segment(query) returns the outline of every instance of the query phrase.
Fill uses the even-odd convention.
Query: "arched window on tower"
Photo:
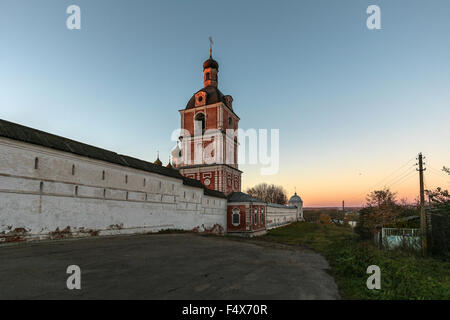
[[[204,134],[206,125],[205,115],[202,113],[198,113],[195,117],[194,130],[194,134],[197,135],[201,132],[201,134]]]
[[[206,80],[210,80],[211,78],[210,77],[210,73],[208,73],[210,72],[206,73]]]

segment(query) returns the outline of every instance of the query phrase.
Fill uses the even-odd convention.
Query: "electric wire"
[[[392,181],[394,181],[412,168],[409,167],[403,171],[399,174],[398,172],[410,164],[411,161],[415,159],[415,155],[414,157],[410,158],[407,162],[401,165],[401,166],[394,170],[378,182],[371,187],[366,191],[358,195],[351,198],[350,201],[358,198],[365,195],[372,190],[375,190],[382,186],[382,183],[386,183]]]
[[[410,172],[394,182],[390,185],[387,187],[390,189],[394,186],[402,183],[410,179],[416,172],[414,171],[412,171]]]

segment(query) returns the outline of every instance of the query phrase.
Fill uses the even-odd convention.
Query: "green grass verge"
[[[430,257],[424,258],[416,254],[397,251],[389,251],[379,250],[372,242],[361,242],[349,227],[298,222],[282,228],[272,230],[259,239],[274,242],[308,247],[324,255],[330,263],[331,272],[337,283],[343,299],[387,299],[391,300],[418,299],[450,299],[450,262]],[[381,273],[381,290],[369,290],[366,286],[366,280],[370,275],[365,273],[369,265],[376,265],[380,267]]]

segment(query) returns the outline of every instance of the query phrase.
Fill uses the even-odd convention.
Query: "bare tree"
[[[260,199],[264,201],[264,202],[273,203],[284,205],[287,203],[287,197],[286,192],[282,186],[278,186],[273,184],[269,185],[266,183],[262,183],[246,190],[246,194],[247,193],[252,196]]]

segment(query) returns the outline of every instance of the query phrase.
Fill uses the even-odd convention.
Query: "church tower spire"
[[[215,87],[217,88],[218,84],[218,70],[219,66],[217,62],[212,57],[212,46],[213,42],[211,36],[210,39],[210,58],[203,63],[204,83],[205,88],[210,86]]]
[[[238,167],[238,136],[230,133],[238,129],[239,118],[234,111],[232,104],[233,100],[230,95],[224,95],[217,87],[217,76],[219,65],[212,57],[212,51],[210,47],[210,58],[203,63],[204,77],[204,87],[196,92],[188,102],[185,109],[180,110],[182,135],[180,138],[181,146],[176,148],[173,153],[175,166],[181,174],[189,178],[200,180],[206,188],[222,192],[227,195],[233,192],[241,191],[241,172]]]

